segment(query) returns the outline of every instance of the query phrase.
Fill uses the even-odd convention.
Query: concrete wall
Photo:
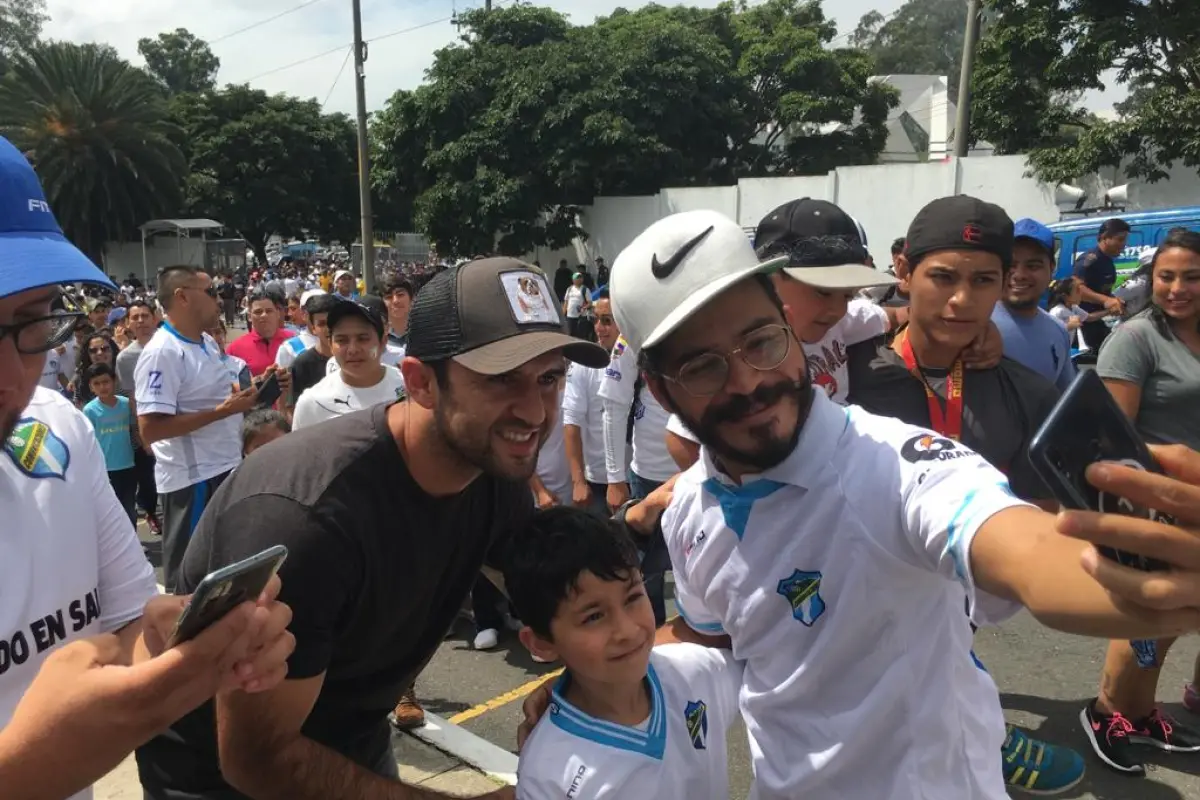
[[[840,168],[826,175],[742,180],[735,186],[704,188],[668,188],[651,197],[600,197],[581,214],[581,224],[590,238],[562,251],[542,251],[526,258],[539,260],[551,272],[563,256],[573,263],[591,263],[598,254],[611,264],[619,253],[641,230],[669,213],[699,208],[716,209],[751,229],[771,209],[789,200],[807,196],[833,200],[860,221],[868,234],[869,248],[879,264],[889,263],[890,241],[904,235],[914,214],[930,200],[957,193],[970,194],[1003,206],[1014,219],[1029,216],[1049,223],[1060,219],[1054,200],[1054,188],[1025,177],[1026,163],[1022,155],[919,163]],[[1130,210],[1200,204],[1200,178],[1194,170],[1178,167],[1167,182],[1132,186],[1129,205]],[[1125,181],[1115,170],[1079,183],[1097,205],[1105,189]]]
[[[164,267],[183,264],[200,266],[204,265],[204,241],[199,238],[177,240],[175,236],[159,235],[146,241],[146,262],[144,270],[142,242],[108,242],[104,251],[104,265],[108,274],[123,280],[131,272],[144,281],[153,280],[158,270]]]

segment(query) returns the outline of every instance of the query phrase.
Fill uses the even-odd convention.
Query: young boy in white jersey
[[[519,637],[533,655],[546,660],[561,660],[567,669],[554,688],[550,708],[521,749],[516,796],[521,800],[628,798],[696,800],[728,798],[726,732],[736,718],[741,669],[729,652],[682,643],[654,647],[655,621],[639,572],[637,547],[618,524],[579,508],[556,507],[539,513],[530,527],[512,537],[504,578],[511,598],[524,625]]]

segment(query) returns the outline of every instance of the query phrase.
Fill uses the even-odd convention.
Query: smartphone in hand
[[[256,404],[260,407],[268,407],[276,403],[282,394],[282,390],[277,372],[272,372],[259,384],[257,394]]]
[[[166,644],[170,648],[192,639],[244,602],[256,600],[287,557],[287,547],[276,545],[244,560],[210,573],[200,582],[180,616]]]
[[[1100,461],[1108,461],[1156,473],[1162,473],[1143,440],[1095,372],[1089,369],[1080,373],[1058,402],[1032,440],[1028,451],[1032,465],[1060,503],[1066,508],[1129,515],[1173,524],[1174,520],[1166,513],[1138,506],[1130,500],[1099,491],[1085,479],[1087,466]],[[1147,571],[1166,570],[1168,565],[1155,559],[1106,547],[1098,547],[1102,555],[1124,565]]]

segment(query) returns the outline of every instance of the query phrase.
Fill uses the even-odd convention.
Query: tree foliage
[[[1047,182],[1067,182],[1106,166],[1123,165],[1127,176],[1159,181],[1176,162],[1200,170],[1200,42],[1200,5],[1191,0],[990,0],[997,18],[981,48],[975,82],[977,102],[973,133],[1001,145],[1004,152],[1029,151],[1032,172]],[[1078,105],[1083,90],[1104,88],[1101,72],[1117,69],[1117,83],[1131,89],[1131,99],[1120,106],[1121,119],[1098,120]]]
[[[49,201],[67,236],[99,264],[104,242],[136,237],[138,226],[151,218],[179,211],[179,187],[187,166],[174,140],[180,135],[169,119],[167,101],[160,87],[144,72],[120,58],[113,48],[103,45],[55,42],[37,45],[17,55],[0,84],[0,133],[27,155],[39,173]]]
[[[579,234],[578,209],[596,196],[649,194],[666,185],[705,185],[731,182],[740,177],[824,172],[836,165],[872,163],[886,142],[885,120],[896,99],[890,88],[869,81],[871,60],[859,50],[826,48],[836,34],[816,0],[771,0],[752,7],[725,3],[713,9],[649,5],[635,11],[620,9],[588,26],[572,26],[553,9],[522,5],[460,15],[461,41],[438,51],[422,87],[396,93],[373,123],[374,185],[392,224],[410,221],[427,233],[444,252],[467,255],[494,251],[519,255],[540,246],[562,246]]]
[[[964,0],[907,0],[895,13],[886,17],[878,11],[872,11],[862,17],[849,39],[852,46],[865,50],[873,58],[877,74],[946,75],[951,101],[957,103],[966,20],[966,4]]]
[[[32,48],[38,40],[43,25],[48,19],[45,0],[0,0],[0,76],[6,71],[8,62],[18,53]]]
[[[284,95],[276,95],[233,84],[220,91],[180,94],[172,100],[172,113],[182,129],[191,171],[185,184],[189,213],[211,217],[239,231],[264,264],[266,240],[273,234],[288,236],[310,235],[353,242],[357,225],[356,136],[353,122],[344,114],[323,114],[317,100],[302,100]]]
[[[138,41],[138,51],[145,61],[147,70],[173,95],[188,92],[199,92],[214,88],[220,61],[212,52],[208,44],[183,28],[178,28],[173,31],[161,33],[154,39],[142,38]]]

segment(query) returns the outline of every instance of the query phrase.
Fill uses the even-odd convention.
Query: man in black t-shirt
[[[934,201],[935,211],[923,211],[914,221],[903,258],[898,259],[897,271],[910,302],[910,323],[891,341],[882,337],[848,347],[850,402],[877,414],[895,417],[965,443],[1006,474],[1015,495],[1056,511],[1057,505],[1030,463],[1027,450],[1031,438],[1058,399],[1057,388],[1040,375],[1008,357],[992,369],[962,369],[958,354],[989,324],[992,310],[1003,293],[1004,277],[1011,264],[1013,242],[1012,223],[1000,208],[961,195]],[[951,387],[959,400],[949,401]]]
[[[410,313],[408,357],[401,362],[408,398],[349,414],[294,433],[252,453],[213,498],[192,539],[182,566],[180,584],[191,590],[209,571],[279,543],[290,549],[281,574],[297,645],[283,687],[260,695],[238,695],[204,707],[139,750],[138,765],[146,796],[155,800],[219,800],[244,797],[325,800],[336,798],[442,796],[435,793],[409,794],[398,782],[387,717],[402,693],[435,652],[484,565],[493,565],[511,530],[527,524],[534,507],[527,480],[534,474],[538,451],[554,425],[567,360],[597,369],[608,364],[609,354],[597,345],[569,337],[555,303],[529,304],[530,281],[548,298],[551,290],[542,271],[510,258],[474,260],[438,275],[418,294]],[[654,531],[647,503],[628,511],[625,520],[642,537]],[[513,797],[510,788],[486,796]]]
[[[1074,263],[1073,275],[1081,281],[1082,300],[1079,306],[1088,313],[1105,310],[1117,316],[1121,313],[1123,305],[1121,300],[1112,296],[1117,274],[1114,259],[1124,251],[1131,228],[1128,223],[1118,217],[1104,221],[1099,229],[1096,247],[1080,255]],[[1090,349],[1096,352],[1111,331],[1102,318],[1082,324],[1081,331],[1085,342]]]

